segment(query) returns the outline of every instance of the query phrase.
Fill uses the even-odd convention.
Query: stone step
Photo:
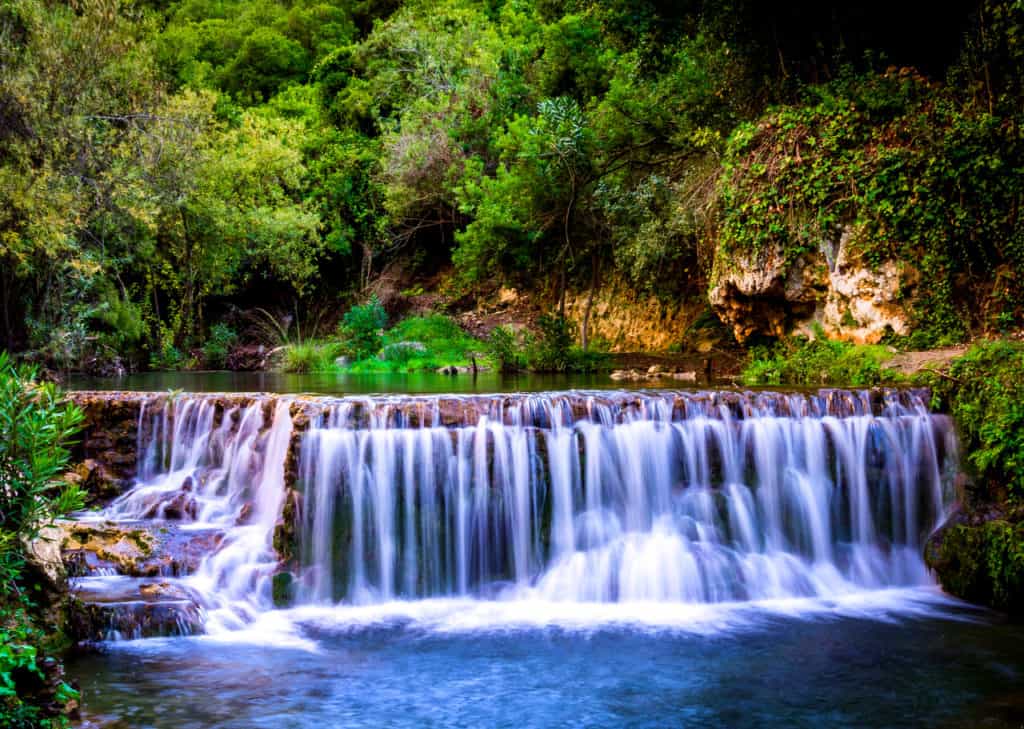
[[[217,551],[224,536],[223,528],[194,526],[184,527],[175,523],[150,521],[136,522],[89,521],[82,520],[61,523],[63,538],[61,548],[64,562],[70,576],[125,575],[136,577],[167,577],[184,576],[194,572],[203,558]]]
[[[93,577],[73,578],[71,585],[73,599],[70,620],[73,632],[79,642],[90,643],[104,641],[137,639],[150,637],[191,635],[203,632],[204,612],[196,593],[185,585],[173,580],[156,581],[122,576]]]

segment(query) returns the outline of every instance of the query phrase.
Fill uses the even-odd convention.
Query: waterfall
[[[272,606],[271,579],[279,564],[272,545],[273,530],[280,517],[285,491],[284,467],[292,431],[290,400],[261,398],[225,406],[218,396],[184,396],[176,398],[155,397],[141,405],[138,428],[139,475],[135,486],[103,511],[104,519],[132,523],[149,521],[178,523],[184,531],[217,530],[220,534],[214,551],[204,556],[194,573],[184,576],[181,583],[203,608],[201,623],[207,632],[238,629]]]
[[[873,589],[929,584],[930,578],[921,558],[922,543],[945,515],[944,461],[956,455],[949,418],[929,413],[922,394],[913,391],[851,392],[834,390],[812,394],[635,392],[456,397],[354,398],[322,402],[302,439],[298,487],[302,494],[300,601],[308,603],[366,603],[445,596],[599,602],[653,601],[699,603],[828,596]]]
[[[657,602],[672,605],[835,597],[876,590],[933,584],[921,556],[923,542],[947,514],[949,476],[955,468],[956,441],[949,417],[928,412],[926,393],[909,390],[823,391],[811,393],[670,392],[573,392],[491,396],[289,397],[250,395],[143,396],[137,423],[138,476],[132,488],[91,519],[147,529],[161,549],[199,554],[198,560],[159,560],[159,581],[101,563],[80,582],[106,608],[108,636],[235,631],[271,614],[274,578],[282,571],[299,606],[361,605],[440,598],[579,604]],[[275,528],[288,519],[295,526],[289,556],[275,552]]]

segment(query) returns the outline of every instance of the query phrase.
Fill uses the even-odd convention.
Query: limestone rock
[[[817,251],[803,254],[789,262],[780,247],[772,247],[753,253],[721,254],[709,296],[712,306],[723,322],[731,326],[737,339],[742,342],[754,335],[785,336],[796,330],[808,332],[816,321],[830,337],[860,343],[877,343],[888,331],[904,335],[909,329],[907,319],[920,274],[906,262],[892,260],[873,266],[858,255],[856,243],[857,229],[847,226],[835,246],[824,240]]]
[[[60,590],[65,585],[67,575],[61,555],[61,547],[64,536],[63,530],[59,526],[49,525],[41,528],[35,539],[25,544],[25,557],[30,567],[45,577],[51,588]]]

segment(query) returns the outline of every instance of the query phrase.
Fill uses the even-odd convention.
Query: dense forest
[[[611,278],[658,297],[704,301],[723,272],[771,248],[789,262],[844,235],[867,265],[912,261],[923,284],[906,296],[915,344],[926,346],[1015,326],[1024,304],[1024,228],[1019,218],[1023,177],[1024,2],[983,0],[940,14],[928,3],[726,2],[467,0],[72,1],[5,0],[0,13],[0,345],[62,368],[96,367],[115,358],[131,368],[183,366],[194,348],[240,330],[239,317],[258,308],[279,326],[331,327],[352,304],[363,302],[382,273],[398,265],[405,280],[438,294],[437,308],[465,309],[505,284],[530,291],[546,310],[558,307],[568,291],[591,292]]]

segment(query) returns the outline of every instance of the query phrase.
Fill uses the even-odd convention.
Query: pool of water
[[[631,383],[614,381],[605,373],[584,375],[574,374],[506,374],[485,371],[477,374],[440,375],[434,372],[363,374],[295,374],[271,372],[150,372],[133,374],[117,378],[96,378],[74,375],[67,382],[68,388],[74,390],[164,391],[172,389],[188,392],[270,392],[282,394],[311,393],[330,395],[365,394],[421,394],[533,392],[574,389],[619,389],[686,386],[690,384],[669,378]]]
[[[997,616],[946,602],[935,593],[859,597],[851,604],[824,603],[721,607],[546,605],[427,601],[366,608],[315,608],[269,613],[249,631],[229,635],[146,640],[109,645],[102,653],[82,656],[68,664],[69,673],[80,682],[92,720],[132,728],[447,727],[1020,727],[1024,721],[1024,626],[1003,623]]]

